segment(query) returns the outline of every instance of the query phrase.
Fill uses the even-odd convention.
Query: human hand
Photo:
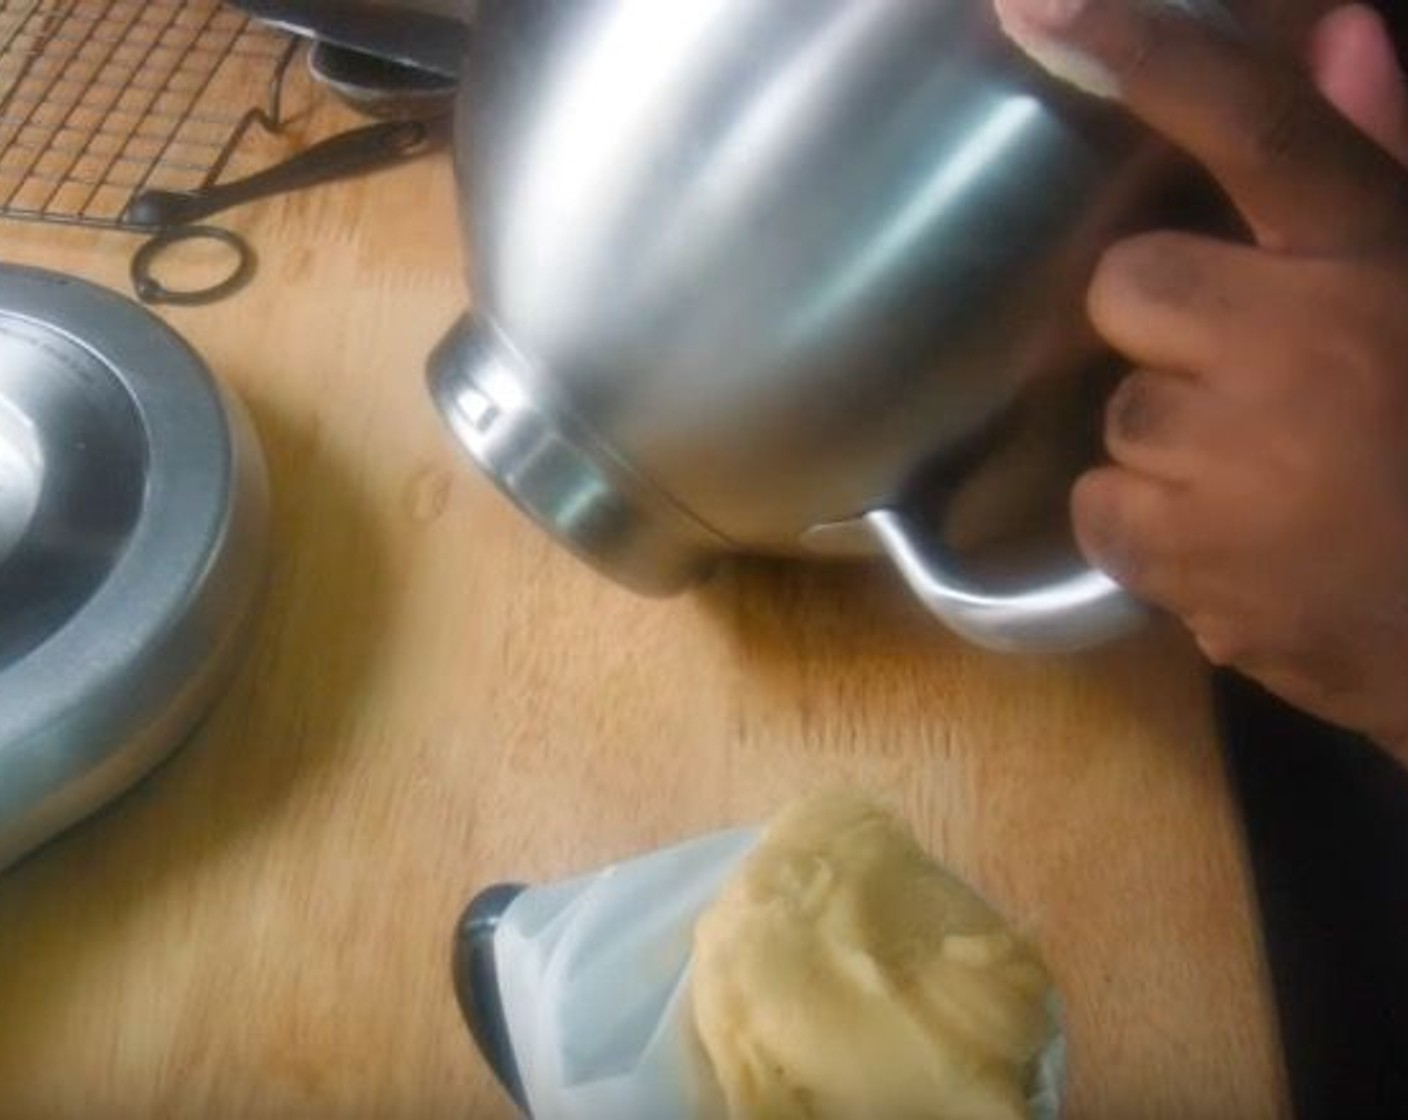
[[[1105,437],[1112,462],[1080,479],[1072,499],[1077,535],[1090,560],[1140,597],[1180,616],[1211,661],[1240,669],[1299,707],[1374,737],[1408,762],[1408,174],[1393,156],[1408,153],[1408,124],[1402,80],[1381,25],[1367,8],[1333,12],[1316,29],[1311,56],[1323,97],[1300,62],[1271,48],[1236,44],[1161,5],[1122,0],[995,0],[1012,37],[1058,59],[1076,52],[1130,110],[1206,166],[1241,213],[1256,242],[1247,246],[1171,231],[1134,237],[1108,251],[1091,286],[1088,308],[1097,329],[1135,368],[1109,401]]]

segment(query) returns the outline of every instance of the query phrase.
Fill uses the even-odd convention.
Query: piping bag
[[[689,992],[694,925],[763,834],[755,828],[717,833],[613,865],[595,873],[559,883],[523,889],[492,887],[472,903],[460,928],[456,970],[461,1003],[490,1065],[531,1120],[728,1120],[723,1097],[694,1028]],[[1065,1062],[1064,1038],[1059,1032],[1040,1060],[1029,1114],[1036,1120],[1054,1120],[1059,1114]],[[488,921],[484,900],[500,899]]]

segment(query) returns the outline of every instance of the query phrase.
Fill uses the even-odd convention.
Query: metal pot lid
[[[0,267],[0,867],[120,792],[169,752],[211,698],[234,653],[257,594],[266,520],[265,482],[258,448],[237,406],[222,393],[195,352],[161,321],[123,296],[72,278],[25,268]]]

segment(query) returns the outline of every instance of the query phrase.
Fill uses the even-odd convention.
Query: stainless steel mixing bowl
[[[430,359],[431,392],[459,443],[491,479],[560,540],[628,586],[652,593],[680,590],[724,553],[887,556],[920,599],[948,626],[986,646],[1017,651],[1065,650],[1104,641],[1138,623],[1143,612],[1105,575],[1082,567],[1068,532],[1063,554],[1010,581],[972,564],[951,522],[966,520],[977,536],[1027,549],[1043,513],[1062,518],[1087,432],[1098,430],[1100,386],[1116,363],[1091,333],[1082,299],[1100,252],[1124,233],[1164,225],[1182,170],[1166,149],[1112,106],[1077,94],[1042,74],[1003,37],[986,0],[573,0],[484,0],[479,4],[455,122],[461,206],[475,305]],[[979,518],[980,495],[1002,490],[1012,495]],[[1004,457],[1030,464],[1007,473]]]
[[[130,786],[176,746],[213,699],[240,647],[258,595],[266,529],[266,483],[257,444],[237,405],[220,391],[197,354],[150,313],[114,293],[65,276],[7,266],[0,269],[0,869]]]

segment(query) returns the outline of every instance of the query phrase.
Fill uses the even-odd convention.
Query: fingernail
[[[1088,94],[1108,100],[1118,99],[1121,91],[1118,79],[1110,69],[1091,55],[1062,43],[1029,35],[1022,39],[1009,31],[1009,37],[1034,61],[1054,77]]]
[[[1093,56],[1055,38],[1059,30],[1076,19],[1086,4],[1086,0],[996,0],[995,6],[999,21],[1005,34],[1035,62],[1056,78],[1094,96],[1109,99],[1117,98],[1121,89],[1112,71]]]
[[[1019,23],[1032,30],[1058,31],[1072,23],[1086,6],[1088,0],[996,0],[996,7],[1000,18],[1006,27],[1009,23]]]

